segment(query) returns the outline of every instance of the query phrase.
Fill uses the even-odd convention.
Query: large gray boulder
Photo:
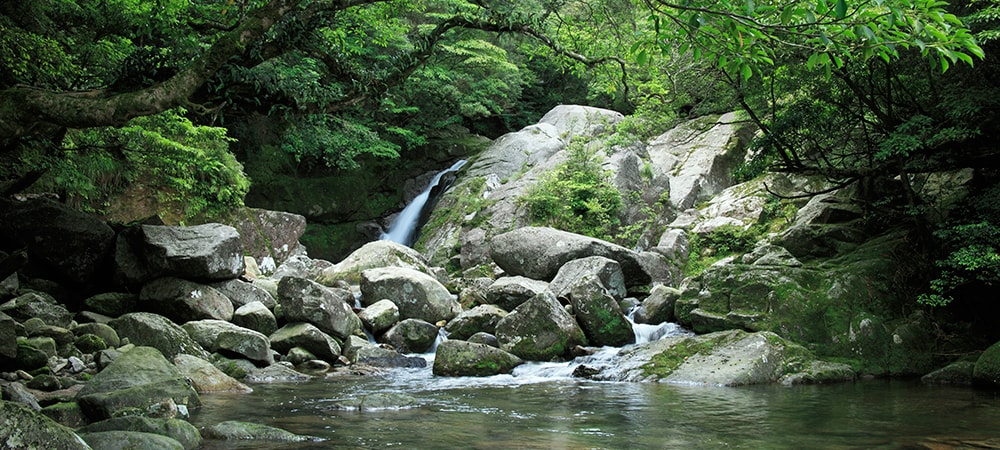
[[[571,315],[564,309],[551,292],[544,292],[534,297],[516,308],[497,323],[495,334],[502,349],[527,360],[540,361],[547,361],[568,356],[574,347],[587,344],[584,333]]]
[[[461,312],[461,306],[451,293],[434,277],[412,269],[388,267],[365,270],[361,275],[361,283],[362,303],[367,305],[382,299],[390,299],[399,309],[401,319],[415,318],[432,323],[453,318]]]
[[[187,227],[144,225],[120,232],[116,248],[116,270],[124,282],[129,285],[141,284],[151,279],[168,276],[204,281],[235,279],[244,273],[243,246],[238,233],[233,227],[215,223]]]
[[[649,324],[656,324],[673,321],[675,304],[681,293],[678,289],[662,285],[658,285],[651,289],[649,296],[637,307],[633,314],[633,319],[636,323]]]
[[[384,368],[419,368],[426,367],[426,360],[420,356],[406,356],[384,346],[373,344],[364,339],[357,336],[352,336],[344,341],[344,356],[353,364]]]
[[[45,278],[52,278],[89,288],[108,278],[107,267],[114,247],[115,233],[108,225],[94,216],[71,209],[67,205],[42,198],[22,202],[5,200],[0,201],[0,250],[27,249],[29,270],[46,274]]]
[[[577,322],[587,338],[589,344],[595,346],[610,346],[619,347],[635,343],[636,338],[629,321],[623,314],[617,300],[608,293],[602,280],[596,275],[585,275],[570,287],[569,298],[575,312]]]
[[[200,433],[196,427],[185,420],[177,419],[162,419],[137,416],[125,416],[110,419],[90,424],[80,429],[80,433],[96,433],[110,431],[125,431],[155,434],[171,438],[180,443],[185,450],[192,450],[200,446],[202,439]],[[124,446],[112,448],[129,448]],[[92,439],[88,436],[88,442]],[[112,447],[98,447],[102,448],[110,448]]]
[[[495,263],[510,274],[541,280],[552,280],[563,265],[570,261],[593,256],[602,256],[618,262],[624,275],[626,286],[635,286],[649,284],[653,279],[644,266],[639,254],[621,246],[597,239],[548,227],[524,227],[496,236],[491,243],[491,255]]]
[[[235,325],[225,321],[209,319],[188,322],[181,326],[189,335],[205,349],[211,352],[216,352],[228,357],[246,358],[262,366],[274,363],[269,339],[262,333]]]
[[[252,392],[251,388],[228,375],[208,361],[190,355],[180,354],[173,359],[173,363],[181,374],[191,381],[194,388],[199,394],[215,392],[240,392],[247,393]]]
[[[128,338],[131,344],[153,347],[159,350],[165,356],[172,359],[179,354],[188,354],[206,359],[210,356],[199,344],[192,339],[184,329],[162,316],[152,313],[139,312],[126,314],[108,323],[121,338]]]
[[[260,441],[283,442],[296,442],[313,441],[317,438],[295,434],[282,429],[261,424],[235,421],[226,421],[205,428],[203,432],[203,437],[207,439],[231,441]]]
[[[184,450],[184,446],[178,441],[170,437],[152,433],[145,432],[131,431],[112,430],[110,431],[81,433],[81,436],[90,446],[96,449],[150,449],[175,450]]]
[[[23,404],[0,400],[0,417],[4,426],[0,426],[0,442],[4,449],[19,450],[51,449],[82,450],[91,450],[89,446],[71,429],[58,423],[42,414],[33,410]]]
[[[497,323],[509,313],[496,305],[480,305],[471,309],[464,311],[455,318],[446,324],[445,330],[448,334],[449,339],[464,340],[479,332],[483,332],[492,334],[495,332]]]
[[[233,304],[229,298],[210,286],[174,277],[163,277],[151,281],[145,284],[139,294],[139,307],[144,310],[160,314],[177,322],[184,322],[205,319],[231,320],[234,310]]]
[[[284,354],[295,347],[303,348],[322,360],[329,362],[337,362],[342,352],[342,348],[336,340],[312,324],[301,322],[293,322],[285,325],[269,336],[272,348],[277,351]]]
[[[485,301],[489,304],[493,304],[504,310],[509,311],[535,296],[549,289],[549,283],[517,275],[519,276],[514,276],[499,278],[485,290]]]
[[[559,298],[566,297],[574,285],[578,284],[584,277],[591,276],[598,280],[607,293],[618,302],[626,296],[626,289],[624,277],[620,264],[616,261],[602,256],[592,256],[567,262],[559,268],[557,274],[549,285],[549,289]]]
[[[376,335],[381,334],[390,328],[399,321],[400,316],[398,307],[391,300],[383,299],[369,305],[358,313],[359,317],[370,332]]]
[[[447,340],[438,346],[432,368],[433,375],[442,376],[489,376],[511,372],[517,366],[524,362],[519,357],[500,349],[488,345],[459,340]]]
[[[277,328],[277,320],[273,312],[260,302],[255,301],[239,307],[233,314],[232,323],[241,327],[250,329],[266,335],[273,333]]]
[[[405,319],[391,328],[380,338],[380,342],[390,345],[400,353],[423,353],[430,349],[437,338],[439,331],[438,327],[433,324],[417,319]]]
[[[336,288],[329,288],[311,280],[289,276],[281,279],[278,285],[278,302],[281,306],[284,317],[288,322],[309,322],[321,330],[343,339],[351,335],[362,333],[362,324],[352,308],[354,300],[353,295],[347,290]]]
[[[246,255],[253,257],[256,261],[260,261],[266,257],[270,258],[277,264],[281,264],[289,257],[302,251],[299,239],[304,233],[306,229],[306,218],[301,215],[287,212],[246,207],[235,210],[222,221],[233,227],[239,235]]]
[[[164,403],[192,408],[200,406],[200,398],[188,380],[156,348],[139,346],[124,353],[91,379],[77,395],[76,399],[84,413],[93,421],[104,420],[124,413],[131,414],[149,415],[151,410]]]
[[[388,240],[378,240],[367,243],[336,264],[323,270],[317,278],[320,283],[329,286],[336,286],[338,282],[344,281],[353,284],[361,283],[361,273],[369,269],[389,267],[400,267],[412,269],[429,274],[429,269],[422,255],[411,248]]]
[[[262,303],[268,308],[273,310],[277,304],[275,299],[267,290],[260,286],[253,283],[249,283],[238,279],[233,279],[220,282],[210,283],[209,285],[217,290],[228,298],[229,298],[235,308],[257,301]]]
[[[22,323],[33,318],[41,319],[45,324],[62,327],[68,327],[72,320],[73,314],[49,295],[41,292],[27,292],[0,305],[0,312],[7,315],[17,321]]]

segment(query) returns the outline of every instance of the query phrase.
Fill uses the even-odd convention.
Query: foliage
[[[586,140],[574,139],[567,148],[567,160],[552,171],[529,190],[519,201],[527,208],[530,222],[534,225],[546,226],[598,238],[610,240],[620,223],[618,216],[622,208],[622,196],[610,181],[608,173],[601,166],[600,160],[596,155],[596,150],[587,145]]]

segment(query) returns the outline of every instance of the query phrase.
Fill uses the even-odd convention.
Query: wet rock
[[[77,395],[77,400],[86,415],[93,421],[108,419],[126,411],[138,411],[147,413],[167,402],[177,407],[192,408],[200,406],[200,397],[185,377],[155,348],[139,346],[125,352],[102,371],[93,377]]]
[[[352,309],[353,297],[349,291],[337,288],[329,288],[313,281],[302,278],[289,276],[281,279],[278,286],[278,301],[281,306],[285,319],[290,322],[309,322],[321,330],[343,339],[351,335],[361,332],[362,327],[361,322]]]
[[[371,343],[357,336],[353,336],[344,341],[344,355],[350,363],[355,364],[383,368],[392,368],[396,367],[407,368],[417,368],[426,366],[426,360],[421,357],[406,357],[393,350],[377,345]]]
[[[209,284],[228,298],[229,298],[234,307],[238,308],[245,305],[256,301],[262,303],[269,309],[273,310],[277,303],[274,297],[264,288],[253,283],[250,283],[237,279],[218,282]]]
[[[113,418],[91,424],[81,428],[78,432],[85,433],[94,433],[110,431],[126,431],[155,434],[171,438],[180,443],[185,450],[191,450],[198,447],[202,441],[201,435],[197,428],[188,422],[180,419],[161,419],[137,416],[126,416]]]
[[[3,425],[0,429],[0,440],[5,448],[13,450],[44,449],[87,450],[91,448],[71,429],[62,425],[22,404],[0,400],[0,415],[3,419]]]
[[[67,309],[48,294],[37,292],[28,292],[0,305],[0,312],[19,322],[24,322],[32,318],[36,318],[49,325],[64,327],[69,327],[72,321],[72,314]]]
[[[215,392],[252,392],[251,388],[235,379],[205,360],[190,355],[180,354],[173,358],[173,363],[181,374],[191,381],[196,391],[200,394]]]
[[[262,333],[235,325],[231,323],[219,320],[200,320],[185,323],[182,327],[197,343],[210,352],[217,352],[227,356],[243,357],[262,365],[268,365],[274,362],[270,349],[271,347],[269,339]]]
[[[680,290],[662,285],[657,285],[652,288],[648,297],[638,306],[633,315],[633,319],[636,323],[651,324],[656,324],[674,321],[674,311],[676,302],[681,294]]]
[[[233,441],[264,441],[287,442],[298,442],[313,441],[317,439],[309,436],[297,435],[285,430],[260,424],[236,421],[226,421],[204,428],[202,435],[205,439]]]
[[[586,338],[576,322],[549,291],[534,297],[516,308],[497,323],[496,336],[502,349],[527,360],[546,361],[567,356],[574,346],[586,344]]]
[[[598,274],[586,274],[577,279],[569,289],[569,298],[576,316],[577,322],[585,334],[587,343],[594,346],[608,346],[619,347],[635,343],[635,336],[630,323],[622,312],[618,303],[606,290],[604,286],[604,281],[600,279]]]
[[[360,288],[362,293],[362,303],[369,304],[382,299],[390,299],[399,309],[401,319],[419,319],[431,323],[454,318],[461,310],[461,306],[449,291],[436,279],[422,272],[406,268],[378,268],[362,271]]]
[[[272,349],[285,354],[294,347],[301,347],[321,359],[331,362],[337,361],[342,352],[342,348],[336,340],[312,324],[302,322],[288,323],[269,336]]]
[[[560,267],[548,288],[559,298],[568,297],[570,291],[573,286],[579,283],[581,279],[587,276],[592,276],[599,281],[604,290],[618,302],[626,296],[626,289],[620,265],[615,261],[601,256],[594,256],[570,261]]]
[[[172,438],[158,434],[130,431],[102,431],[104,432],[85,433],[81,433],[81,437],[94,449],[151,449],[176,450],[184,450],[184,446],[179,442]]]
[[[443,342],[438,346],[432,370],[435,375],[442,376],[488,376],[509,373],[516,367],[524,362],[519,357],[500,349],[488,345],[459,340],[448,340]]]
[[[190,337],[186,331],[165,317],[151,313],[138,312],[126,314],[108,323],[118,334],[122,338],[127,338],[129,342],[136,345],[153,347],[159,350],[165,357],[172,358],[181,353],[193,355],[207,360],[209,355],[201,346]]]
[[[380,338],[380,342],[387,344],[391,346],[401,353],[424,353],[433,345],[438,335],[439,331],[438,327],[433,324],[417,319],[405,319],[391,328]]]
[[[235,325],[269,335],[277,330],[277,320],[272,311],[259,301],[253,301],[237,308],[234,312],[232,322]]]
[[[234,279],[244,274],[243,246],[237,231],[232,227],[215,223],[184,227],[145,225],[128,229],[120,233],[116,248],[116,270],[127,285],[140,285],[152,279],[168,276],[203,281]]]
[[[312,377],[297,371],[292,368],[280,363],[276,363],[264,368],[259,368],[252,371],[247,375],[246,380],[249,383],[282,383],[308,381]]]
[[[334,408],[340,410],[363,411],[373,411],[396,410],[409,409],[419,406],[416,398],[402,393],[374,393],[370,394],[360,395],[345,399],[339,399],[334,402]]]
[[[479,305],[469,310],[464,311],[455,318],[447,323],[445,329],[448,333],[449,339],[465,340],[478,332],[494,333],[498,322],[509,313],[496,305]]]
[[[511,276],[497,279],[485,291],[485,299],[486,303],[495,305],[500,308],[506,311],[512,310],[521,304],[535,296],[549,289],[549,283],[532,279],[522,276]]]
[[[336,286],[338,282],[343,281],[353,284],[359,284],[361,280],[361,275],[365,270],[379,268],[398,267],[412,269],[430,275],[429,269],[422,255],[411,248],[388,240],[375,240],[364,245],[333,266],[323,270],[316,281],[328,286]]]
[[[381,334],[390,328],[399,321],[400,316],[398,307],[391,300],[383,299],[369,305],[357,314],[369,331],[376,335]]]
[[[172,277],[164,277],[152,281],[144,285],[139,296],[139,307],[143,310],[156,313],[162,315],[180,323],[195,320],[208,319],[231,320],[234,310],[233,305],[229,298],[210,286]]]

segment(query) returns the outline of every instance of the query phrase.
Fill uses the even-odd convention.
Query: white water
[[[438,185],[442,177],[447,174],[459,170],[466,162],[466,160],[460,160],[447,169],[438,173],[421,193],[410,202],[398,215],[390,225],[388,231],[382,234],[381,239],[396,242],[408,246],[412,245],[414,240],[421,213],[430,197],[431,190]]]

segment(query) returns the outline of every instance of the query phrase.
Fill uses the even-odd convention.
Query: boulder
[[[497,279],[486,289],[484,294],[486,303],[494,305],[504,310],[508,311],[512,310],[529,299],[549,289],[549,283],[532,279],[522,276],[511,276]]]
[[[310,280],[297,277],[289,276],[281,279],[278,286],[278,301],[285,319],[290,322],[309,322],[324,332],[329,333],[342,339],[362,332],[361,321],[353,311],[352,306],[354,298],[351,292],[337,288],[329,288]]]
[[[619,347],[635,343],[636,338],[629,321],[623,314],[617,301],[604,289],[604,282],[595,273],[581,276],[570,288],[569,293],[570,301],[576,316],[576,320],[586,337],[589,344],[595,346],[608,346]]]
[[[53,403],[41,409],[41,413],[61,424],[74,428],[80,427],[86,424],[87,420],[79,406],[76,402],[60,402]]]
[[[185,420],[177,419],[161,419],[138,416],[124,416],[93,423],[81,428],[78,432],[85,433],[96,433],[108,431],[125,431],[155,434],[171,438],[180,443],[185,450],[192,450],[200,446],[202,440],[201,435],[197,428]],[[100,447],[104,448],[130,448],[128,447]]]
[[[516,308],[497,323],[496,336],[502,349],[527,360],[540,361],[547,361],[568,356],[573,348],[587,343],[585,336],[573,317],[564,309],[551,292],[544,292],[534,297]]]
[[[111,292],[106,293],[100,293],[85,299],[84,304],[88,310],[104,315],[112,317],[117,317],[124,314],[135,311],[136,305],[138,300],[137,296],[131,293]]]
[[[22,404],[0,400],[0,415],[3,425],[0,429],[0,441],[5,449],[18,450],[46,449],[87,450],[92,448],[71,429],[62,425]]]
[[[0,312],[19,322],[23,323],[33,318],[39,319],[46,324],[63,327],[68,327],[72,321],[73,315],[67,309],[48,294],[39,292],[27,292],[0,305]]]
[[[411,248],[398,243],[386,240],[378,240],[367,243],[353,252],[338,263],[323,270],[317,278],[320,283],[329,286],[336,286],[338,282],[344,281],[353,284],[361,283],[361,275],[365,270],[378,268],[399,267],[411,269],[428,274],[431,274],[425,260],[419,253]]]
[[[483,332],[478,332],[467,338],[468,342],[488,345],[492,347],[500,348],[499,343],[495,335],[489,333]]]
[[[318,439],[309,436],[297,435],[282,429],[260,424],[236,421],[226,421],[205,428],[202,434],[205,439],[233,441],[261,441],[284,442],[297,442],[314,441]]]
[[[461,310],[461,306],[450,292],[437,280],[431,276],[413,269],[388,267],[365,270],[361,275],[361,283],[362,303],[367,305],[382,299],[390,299],[399,309],[401,319],[413,318],[433,323],[454,318]]]
[[[240,237],[245,255],[249,255],[256,260],[261,260],[266,257],[270,258],[277,264],[281,264],[289,257],[301,251],[299,240],[306,230],[306,220],[304,216],[287,212],[266,210],[257,208],[244,207],[236,210],[223,219],[226,224],[233,227]]]
[[[13,360],[17,355],[18,348],[16,327],[14,319],[0,311],[0,367],[2,367],[3,362]]]
[[[187,227],[146,225],[130,228],[120,233],[116,246],[116,269],[122,281],[129,285],[140,285],[151,279],[167,276],[203,281],[223,280],[237,278],[244,273],[243,247],[238,232],[232,227],[215,223]]]
[[[391,328],[380,338],[380,342],[387,344],[391,346],[401,353],[423,353],[430,349],[437,338],[439,331],[438,327],[433,324],[417,319],[405,319],[400,322]]]
[[[973,381],[977,384],[993,387],[1000,386],[1000,341],[990,346],[980,356],[975,363],[973,374]]]
[[[188,322],[181,326],[191,337],[205,349],[211,352],[216,352],[228,357],[246,358],[260,365],[265,366],[274,363],[269,339],[262,333],[235,325],[225,321],[210,319]]]
[[[557,273],[549,285],[549,289],[559,298],[567,297],[573,286],[577,284],[585,277],[591,276],[598,280],[605,291],[618,302],[625,297],[626,293],[624,278],[620,265],[614,260],[600,256],[593,256],[570,261],[559,268]]]
[[[210,286],[174,277],[165,277],[156,279],[145,284],[139,294],[139,305],[140,309],[162,315],[178,322],[206,319],[231,320],[234,310],[233,305],[229,298]]]
[[[640,261],[639,254],[618,245],[597,239],[547,227],[523,227],[497,236],[492,240],[490,252],[494,262],[509,274],[520,275],[537,280],[551,280],[565,263],[577,259],[593,256],[602,256],[618,262],[624,275],[626,286],[636,286],[649,284],[653,280]]]
[[[23,384],[19,382],[8,382],[4,381],[0,383],[0,399],[22,404],[30,408],[34,411],[39,411],[42,409],[33,393]]]
[[[676,302],[681,294],[681,290],[663,285],[657,285],[652,288],[649,295],[636,309],[633,313],[633,319],[636,323],[649,324],[656,324],[674,321],[674,311]]]
[[[464,340],[478,332],[494,333],[498,322],[509,313],[495,305],[479,305],[469,310],[464,311],[455,318],[447,323],[445,330],[448,334],[449,339]]]
[[[362,322],[369,331],[375,335],[381,334],[390,328],[399,321],[400,316],[398,307],[390,300],[384,299],[373,303],[364,308],[358,315]]]
[[[334,339],[312,324],[301,322],[294,322],[285,325],[269,336],[272,348],[283,354],[295,347],[300,347],[307,350],[317,357],[329,362],[337,362],[342,352],[340,344]]]
[[[132,431],[124,431],[115,430],[111,431],[107,431],[88,433],[81,433],[81,437],[93,448],[98,449],[151,449],[174,450],[184,450],[185,447],[178,441],[170,437],[152,433]]]
[[[212,364],[200,358],[185,354],[181,354],[174,357],[173,362],[181,374],[192,382],[194,388],[200,394],[216,392],[241,392],[246,393],[253,392],[251,388],[228,375]]]
[[[976,362],[972,361],[958,361],[936,370],[921,377],[921,382],[925,384],[966,386],[973,385]]]
[[[233,279],[224,281],[212,283],[210,285],[228,298],[236,308],[255,301],[263,303],[269,309],[274,309],[277,304],[274,297],[264,288],[253,283],[246,282],[239,279]]]
[[[510,373],[517,366],[524,362],[519,357],[500,349],[488,345],[459,340],[448,340],[441,343],[437,349],[432,369],[433,374],[439,376],[490,376],[499,374]]]
[[[276,363],[263,368],[255,368],[246,376],[245,380],[249,383],[285,383],[306,381],[312,379],[311,376],[301,373],[282,363]]]
[[[277,320],[274,314],[262,303],[258,301],[253,301],[237,308],[233,315],[232,323],[241,327],[250,329],[261,333],[265,335],[269,335],[277,329]]]
[[[108,323],[121,338],[128,338],[129,342],[136,345],[153,347],[159,350],[166,357],[171,359],[180,354],[188,354],[206,359],[210,356],[201,346],[190,337],[186,331],[163,316],[151,313],[138,312],[140,313],[129,313]]]
[[[166,403],[178,408],[192,408],[200,406],[200,398],[185,376],[155,348],[139,346],[124,353],[91,379],[78,394],[76,399],[85,414],[93,421],[98,421],[124,414],[156,415],[156,409]]]
[[[78,336],[83,336],[89,334],[99,337],[107,346],[114,347],[118,347],[120,344],[120,339],[116,331],[109,325],[101,323],[84,323],[76,326],[72,328],[72,332]],[[81,349],[85,353],[94,353],[92,352],[88,352]]]
[[[344,346],[344,355],[352,364],[365,365],[384,368],[417,368],[426,367],[426,360],[421,356],[408,357],[388,348],[373,344],[357,336],[352,336],[345,341]]]
[[[4,200],[0,201],[0,250],[11,250],[26,249],[28,257],[28,271],[87,288],[96,288],[98,283],[109,278],[108,263],[111,258],[116,234],[109,226],[95,216],[72,209],[66,205],[42,197],[24,202]]]

